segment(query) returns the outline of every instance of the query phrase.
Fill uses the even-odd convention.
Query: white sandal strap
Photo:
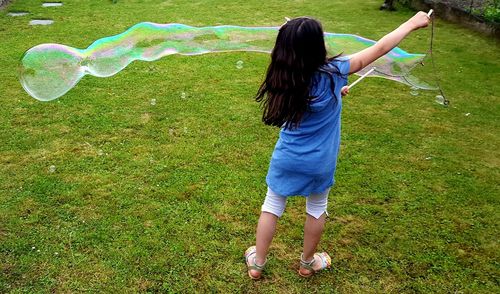
[[[314,271],[313,266],[316,260],[313,254],[313,259],[310,261],[305,261],[303,258],[303,252],[301,255],[300,262],[301,266],[306,269],[313,271]]]
[[[263,271],[265,266],[267,262],[267,257],[266,259],[264,263],[264,264],[259,265],[256,261],[256,251],[254,248],[254,250],[247,254],[246,257],[246,262],[249,269],[253,269],[259,271]],[[251,258],[253,258],[253,265],[249,265],[248,260]]]
[[[253,259],[254,264],[252,266],[248,266],[251,268],[262,271],[263,269],[264,271],[264,268],[267,262],[267,258],[263,265],[258,265],[256,261],[256,256],[254,256]]]

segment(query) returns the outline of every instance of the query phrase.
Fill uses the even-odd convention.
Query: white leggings
[[[308,197],[306,197],[306,210],[307,214],[312,215],[315,219],[319,219],[324,212],[328,216],[327,210],[328,196],[330,189],[328,189],[324,192],[319,194],[312,194]],[[266,197],[262,206],[261,211],[271,213],[277,216],[277,217],[281,217],[285,209],[287,197],[282,196],[275,193],[268,186]]]

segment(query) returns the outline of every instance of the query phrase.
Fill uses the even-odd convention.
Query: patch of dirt
[[[493,4],[493,0],[424,0],[428,4],[440,4],[444,5],[448,7],[457,9],[468,14],[472,14],[478,16],[482,15],[485,8],[492,4]]]
[[[432,0],[427,2],[438,3],[442,3],[448,6],[460,9],[460,10],[471,13],[472,11],[477,10],[481,11],[492,1],[490,0]]]
[[[493,22],[486,21],[484,18],[484,10],[494,4],[496,0],[409,0],[409,6],[414,9],[427,11],[432,7],[435,11],[435,15],[441,18],[461,25],[490,36],[500,38],[500,24]]]

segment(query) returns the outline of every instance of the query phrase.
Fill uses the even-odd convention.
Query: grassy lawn
[[[242,254],[254,241],[254,230],[266,189],[265,178],[268,164],[279,130],[262,125],[260,107],[253,99],[269,60],[268,54],[229,53],[189,57],[172,55],[155,62],[136,62],[111,78],[84,77],[76,87],[58,100],[42,103],[25,94],[17,78],[19,60],[24,51],[40,43],[59,43],[83,49],[96,39],[120,33],[138,22],[181,23],[197,26],[228,24],[263,26],[282,24],[284,16],[313,16],[321,20],[327,32],[354,33],[376,40],[414,14],[410,11],[384,12],[377,10],[382,0],[322,1],[193,0],[189,1],[68,1],[61,7],[43,8],[38,0],[14,1],[0,13],[0,293],[67,292],[131,292],[358,293],[489,293],[500,292],[499,215],[500,47],[497,40],[486,38],[457,25],[437,20],[434,52],[441,82],[452,104],[447,109],[434,102],[435,91],[412,96],[407,86],[382,79],[368,79],[359,84],[344,101],[342,148],[336,177],[337,183],[330,195],[330,216],[320,248],[333,256],[333,268],[306,280],[296,274],[301,247],[305,200],[292,198],[279,225],[264,280],[253,282],[247,276]],[[399,46],[412,53],[426,53],[431,31],[423,30],[412,35]],[[56,22],[49,26],[28,26],[29,18],[51,18]],[[6,15],[10,10],[26,10],[32,14],[16,18]],[[241,70],[235,66],[239,59],[245,63]]]

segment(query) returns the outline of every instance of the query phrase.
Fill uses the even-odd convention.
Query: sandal
[[[315,253],[312,260],[308,262],[303,259],[303,254],[301,254],[301,259],[300,264],[301,268],[298,271],[299,275],[303,277],[310,277],[315,274],[315,273],[324,269],[330,268],[331,264],[331,257],[325,252],[321,252],[323,253]],[[316,261],[316,255],[321,262],[321,267],[317,270],[316,271],[313,267]],[[310,271],[310,273],[308,274],[303,274],[301,271],[302,268]]]
[[[257,280],[261,278],[261,274],[264,269],[267,259],[266,260],[263,265],[258,265],[256,262],[256,246],[251,246],[246,250],[244,255],[246,262],[249,277],[254,280]],[[258,276],[254,276],[250,273],[251,269],[258,272]],[[251,266],[249,262],[252,257],[253,264]]]

